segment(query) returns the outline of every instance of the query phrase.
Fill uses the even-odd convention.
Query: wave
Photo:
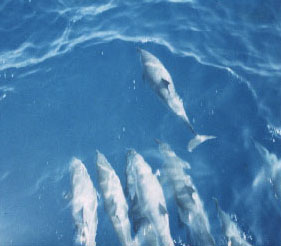
[[[259,24],[248,22],[244,23],[231,18],[234,11],[221,4],[215,8],[210,8],[204,4],[191,0],[148,1],[141,4],[134,1],[108,1],[104,3],[69,4],[60,0],[44,10],[40,9],[40,13],[45,20],[51,17],[52,22],[45,32],[44,39],[39,39],[34,34],[27,40],[14,49],[2,51],[0,55],[5,62],[0,68],[0,70],[23,67],[39,63],[52,57],[66,53],[79,44],[89,41],[93,44],[119,39],[127,41],[146,43],[151,42],[166,46],[172,52],[180,55],[194,57],[198,63],[223,68],[234,74],[236,69],[246,74],[250,73],[262,76],[281,76],[281,64],[275,55],[273,49],[262,43],[263,49],[254,42],[254,37],[268,31],[277,40],[281,39],[278,29],[270,30],[275,27],[263,23]],[[171,13],[169,13],[169,21],[162,21],[166,12],[157,11],[157,19],[152,15],[148,13],[155,5],[161,5],[171,6]],[[179,2],[184,6],[182,10],[172,15]],[[64,21],[62,27],[54,31],[60,18]],[[227,42],[223,36],[230,37],[233,48]],[[52,40],[48,39],[50,31],[56,34]],[[197,38],[202,42],[196,42]],[[186,14],[187,10],[191,14]]]

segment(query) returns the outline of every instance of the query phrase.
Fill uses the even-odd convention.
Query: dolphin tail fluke
[[[196,134],[194,138],[189,141],[187,148],[189,152],[192,152],[197,146],[206,141],[212,139],[217,138],[214,136],[202,135]]]

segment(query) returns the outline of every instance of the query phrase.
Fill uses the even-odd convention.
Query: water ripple
[[[17,49],[1,51],[1,57],[7,61],[0,69],[4,70],[11,67],[21,67],[35,64],[68,51],[77,44],[91,40],[95,42],[107,42],[121,37],[125,40],[132,40],[136,42],[152,41],[157,40],[159,44],[166,45],[172,52],[199,57],[203,63],[218,66],[229,67],[233,70],[238,69],[248,73],[252,73],[264,76],[280,76],[281,62],[275,57],[273,48],[265,42],[261,43],[263,50],[254,43],[255,36],[270,32],[276,40],[280,40],[279,29],[277,25],[275,34],[271,29],[275,27],[262,22],[259,26],[255,23],[238,21],[233,17],[233,11],[219,3],[213,8],[191,1],[169,0],[171,1],[150,1],[143,4],[139,4],[133,1],[129,2],[109,1],[105,3],[83,5],[67,4],[63,1],[55,1],[40,14],[54,22],[50,28],[53,29],[57,25],[56,18],[64,18],[68,24],[56,29],[56,37],[49,41],[47,45],[45,38],[35,42],[35,38],[21,44]],[[170,4],[171,12],[157,11],[157,18],[148,10],[156,5],[160,6]],[[44,53],[38,56],[26,51],[32,46],[37,50],[47,46]],[[231,45],[222,35],[230,34],[231,39],[236,40]],[[182,3],[182,11],[178,11],[176,15],[172,15],[174,11],[178,10],[177,3]],[[234,47],[239,44],[240,53],[236,53]],[[23,16],[25,21],[35,15]],[[178,38],[179,36],[190,37],[190,40]],[[245,57],[250,57],[251,63],[245,61]],[[192,42],[198,38],[202,39],[202,42]],[[171,21],[164,21],[167,14]],[[187,10],[192,14],[186,15]],[[66,47],[61,50],[63,43]],[[163,17],[158,19],[159,13]],[[240,51],[244,49],[244,56]],[[263,56],[266,49],[267,56]],[[55,19],[51,14],[56,14]],[[42,11],[34,9],[35,12]],[[45,35],[46,39],[50,35]]]
[[[14,40],[24,40],[15,48],[6,44],[0,50],[0,59],[4,61],[0,66],[0,71],[12,68],[23,68],[41,63],[48,59],[70,52],[75,47],[86,42],[90,45],[109,42],[117,39],[135,43],[146,43],[151,42],[167,47],[172,53],[182,56],[193,57],[198,63],[216,68],[225,70],[247,86],[253,97],[257,99],[256,84],[247,79],[252,75],[271,80],[280,81],[281,73],[281,62],[277,51],[281,40],[280,27],[280,16],[265,4],[264,13],[260,13],[256,5],[248,3],[238,5],[234,4],[218,2],[212,4],[204,2],[187,0],[145,1],[141,3],[137,1],[120,1],[116,0],[78,3],[74,1],[54,0],[44,5],[31,2],[29,8],[26,1],[21,1],[21,6],[28,10],[19,12],[21,21],[10,24],[13,30]],[[3,13],[9,11],[10,1],[6,1],[1,7]],[[29,29],[37,29],[40,31],[23,34],[20,30]],[[8,28],[0,25],[0,34],[6,35]],[[263,86],[264,90],[267,86],[264,82]],[[245,11],[246,6],[249,11]]]

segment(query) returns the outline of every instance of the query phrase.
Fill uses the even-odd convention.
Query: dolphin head
[[[127,156],[127,160],[132,158],[136,156],[137,155],[137,151],[136,153],[135,149],[128,149]]]
[[[140,55],[140,59],[142,64],[144,64],[146,60],[145,57],[145,53],[146,51],[138,47],[137,46],[137,51]]]
[[[145,161],[143,157],[133,149],[131,150],[129,150],[127,154],[127,170],[133,172],[136,176],[143,175],[146,173],[150,173],[152,172],[150,167]]]
[[[153,55],[149,52],[143,49],[139,48],[137,48],[138,53],[140,53],[141,61],[143,64],[148,63],[156,64],[159,63],[159,60]]]
[[[96,151],[97,155],[97,159],[96,164],[98,172],[98,175],[100,182],[109,177],[111,172],[112,172],[112,168],[111,166],[104,155],[97,150]]]

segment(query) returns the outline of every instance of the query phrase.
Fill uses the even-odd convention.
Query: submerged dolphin
[[[103,154],[97,151],[97,162],[96,162],[98,173],[98,177],[99,183],[102,193],[104,200],[105,208],[112,222],[114,228],[117,234],[122,246],[132,246],[137,244],[132,240],[131,235],[131,227],[130,222],[128,218],[128,207],[119,178],[112,167]]]
[[[223,211],[220,207],[216,198],[213,198],[216,204],[216,206],[222,229],[222,230],[224,234],[227,239],[227,242],[229,246],[251,246],[242,236],[242,234],[236,223],[233,222],[228,214]]]
[[[275,197],[280,201],[281,201],[281,159],[278,159],[277,155],[273,153],[271,153],[263,146],[257,142],[254,142],[256,148],[263,159],[265,163],[265,164],[260,171],[256,177],[254,181],[253,185],[256,186],[262,181],[264,181],[268,180],[272,186],[274,193]]]
[[[193,244],[199,245],[210,246],[214,246],[215,243],[210,231],[210,227],[208,218],[204,209],[204,207],[197,190],[192,181],[191,177],[185,173],[185,169],[190,169],[190,165],[177,156],[175,152],[171,149],[169,145],[156,140],[159,145],[159,150],[162,156],[164,163],[163,175],[166,175],[172,187],[178,210],[178,213],[181,221],[188,227]]]
[[[129,150],[127,157],[127,170],[126,168],[128,190],[131,200],[136,200],[142,216],[148,221],[148,225],[152,225],[151,226],[156,236],[158,246],[174,246],[174,244],[170,233],[168,213],[167,212],[166,204],[162,188],[156,176],[152,173],[152,169],[145,161],[141,155],[134,150]]]
[[[214,137],[216,136],[199,135],[196,133],[185,111],[182,100],[177,93],[175,89],[173,81],[169,73],[159,59],[147,51],[142,49],[138,49],[141,55],[141,60],[143,68],[143,79],[148,80],[152,88],[158,95],[168,106],[173,112],[185,122],[195,136],[192,140],[189,141],[188,148],[189,153],[200,144],[210,139],[216,138]]]
[[[82,162],[75,158],[71,161],[70,170],[72,177],[72,191],[73,195],[72,202],[72,215],[75,221],[76,229],[76,242],[80,245],[91,246],[95,246],[96,244],[95,240],[97,229],[98,220],[97,215],[97,194],[86,168]]]

